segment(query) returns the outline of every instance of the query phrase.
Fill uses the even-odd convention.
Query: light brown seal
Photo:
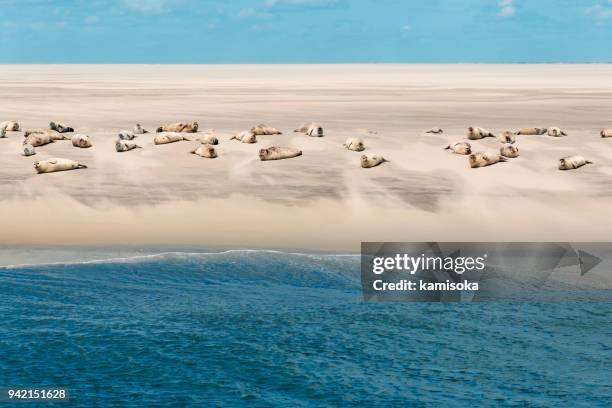
[[[259,157],[261,161],[265,161],[287,159],[297,157],[302,155],[302,151],[298,149],[275,146],[273,146],[266,149],[261,149],[259,152]]]
[[[306,123],[299,128],[294,130],[294,132],[297,132],[304,133],[309,136],[314,137],[323,137],[324,133],[323,129],[321,125],[317,123]]]
[[[372,155],[362,155],[361,158],[361,167],[364,168],[370,168],[375,167],[383,163],[384,162],[389,162],[385,158],[380,155],[370,154]]]
[[[183,122],[175,122],[177,123],[163,124],[156,129],[156,133],[167,132],[179,132],[194,133],[198,131],[199,126],[198,122],[185,123]]]
[[[507,144],[500,147],[500,154],[505,157],[510,158],[515,158],[520,156],[518,147],[516,147],[510,144]]]
[[[203,144],[199,146],[199,147],[189,153],[194,154],[195,154],[201,157],[208,158],[215,158],[217,157],[217,153],[215,149],[212,145],[208,144]]]
[[[550,127],[552,128],[548,128],[547,133],[548,136],[555,137],[567,136],[567,133],[561,130],[560,128],[556,127]]]
[[[548,129],[546,128],[537,128],[533,127],[531,128],[522,128],[515,132],[516,135],[542,135],[546,133]]]
[[[505,162],[508,160],[498,154],[478,152],[478,153],[471,154],[468,158],[468,162],[471,168],[476,168],[488,166],[500,162]]]
[[[88,135],[76,134],[71,139],[73,147],[85,148],[89,148],[92,147],[92,143]]]
[[[230,140],[237,140],[243,143],[248,143],[250,144],[257,143],[257,139],[255,134],[251,131],[243,131],[230,138]]]
[[[499,135],[498,140],[502,143],[514,144],[516,141],[515,135],[509,130],[505,130]]]
[[[449,144],[444,148],[450,150],[454,153],[462,155],[467,155],[472,153],[470,152],[472,152],[470,143],[466,142],[457,142]]]
[[[159,145],[183,141],[187,141],[191,140],[187,138],[181,134],[177,132],[162,132],[155,136],[154,141],[155,145]]]
[[[558,166],[559,170],[568,170],[577,169],[587,164],[592,164],[592,162],[587,160],[583,157],[578,155],[571,155],[573,156],[568,156],[560,159]]]
[[[268,125],[264,124],[259,124],[250,130],[253,134],[258,135],[279,135],[283,133],[280,131]]]
[[[473,140],[478,140],[487,137],[497,137],[493,133],[485,129],[478,127],[469,127],[468,130],[468,136],[467,134],[468,139]]]
[[[364,141],[360,138],[348,138],[343,145],[343,146],[349,150],[360,152],[364,150],[365,150],[365,148]]]
[[[603,139],[604,138],[612,137],[612,129],[608,128],[606,129],[601,130],[600,135]]]
[[[196,139],[202,143],[202,144],[206,144],[215,145],[219,144],[219,141],[217,137],[213,134],[205,134],[205,135],[198,139]]]
[[[37,133],[33,133],[24,138],[23,145],[29,144],[35,147],[43,146],[50,143],[54,143],[54,139],[53,141],[47,134]]]
[[[87,166],[79,163],[75,161],[68,159],[54,158],[38,161],[34,163],[34,167],[39,174],[46,173],[50,173],[54,172],[71,170],[88,168]]]
[[[60,132],[54,130],[48,129],[35,129],[31,130],[28,130],[24,132],[24,137],[28,137],[31,135],[35,134],[39,134],[47,136],[53,141],[62,140],[71,140],[71,137],[68,136],[60,133]]]
[[[18,122],[13,120],[8,120],[10,121],[5,121],[0,123],[0,129],[4,129],[7,131],[19,131],[20,127]]]

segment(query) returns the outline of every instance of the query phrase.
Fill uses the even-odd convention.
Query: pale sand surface
[[[612,241],[612,139],[600,139],[599,129],[612,126],[612,65],[421,66],[395,65],[278,66],[0,66],[0,120],[18,119],[23,129],[47,127],[49,120],[61,120],[93,138],[93,149],[76,149],[68,140],[37,148],[37,156],[20,157],[22,132],[8,132],[8,139],[0,139],[0,246],[126,245],[133,247],[182,245],[225,248],[293,248],[335,251],[357,251],[361,241]],[[568,137],[517,136],[521,158],[483,169],[469,169],[466,158],[441,149],[448,142],[463,139],[468,125],[482,126],[495,131],[526,126],[558,126],[570,133]],[[198,142],[182,142],[155,147],[151,134],[136,139],[145,148],[121,154],[113,150],[118,130],[131,129],[137,121],[152,132],[159,123],[194,120],[217,131],[219,158],[211,160],[188,154]],[[345,150],[340,144],[349,136],[363,136],[369,153],[379,153],[391,161],[376,168],[360,169],[358,153]],[[88,165],[88,170],[36,175],[32,163],[50,157],[72,158]],[[227,140],[231,135],[263,121],[282,130],[284,135],[260,137],[257,144],[249,145]],[[260,163],[257,150],[276,144],[301,148],[305,155],[296,159]],[[564,173],[555,169],[559,158],[577,152],[596,164]],[[309,120],[322,123],[327,137],[318,139],[291,132]],[[500,146],[496,140],[472,141],[475,150],[496,151]],[[426,135],[421,132],[433,126],[444,127],[444,135]]]

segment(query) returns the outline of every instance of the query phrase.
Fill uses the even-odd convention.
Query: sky
[[[612,62],[612,0],[280,0],[0,0],[0,63],[346,63],[549,63]]]

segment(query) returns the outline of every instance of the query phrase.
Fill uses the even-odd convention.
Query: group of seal
[[[456,141],[445,146],[444,149],[449,150],[455,154],[468,155],[468,163],[471,168],[485,167],[494,164],[507,161],[507,158],[515,158],[520,156],[519,147],[515,146],[516,140],[515,135],[547,135],[551,137],[560,137],[569,135],[558,127],[539,128],[535,127],[531,128],[522,128],[515,131],[506,130],[498,135],[486,129],[479,127],[470,126],[467,130],[467,139],[472,140],[479,140],[488,137],[496,138],[502,145],[499,150],[499,153],[481,152],[473,153],[472,147],[469,142],[461,141]],[[559,159],[558,169],[562,170],[567,170],[576,169],[593,162],[584,159],[582,156],[574,155]],[[600,132],[601,138],[612,137],[612,129],[604,129]],[[441,128],[435,127],[425,132],[439,134],[443,133]]]

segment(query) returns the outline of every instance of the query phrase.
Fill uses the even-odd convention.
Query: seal
[[[365,150],[365,148],[364,141],[360,138],[348,138],[343,145],[343,146],[349,150],[360,152],[364,150]]]
[[[7,138],[6,133],[6,129],[2,128],[0,128],[0,138]]]
[[[118,139],[121,140],[132,140],[136,138],[137,137],[134,132],[127,130],[121,130],[118,134]]]
[[[201,157],[208,158],[215,158],[217,157],[217,153],[215,149],[212,145],[208,144],[203,144],[199,146],[199,147],[189,153],[194,154],[195,154]]]
[[[117,140],[115,146],[116,151],[119,152],[126,152],[137,148],[141,148],[136,143],[132,141],[122,140]]]
[[[457,142],[449,144],[445,148],[445,149],[450,150],[454,153],[456,154],[465,155],[471,154],[471,151],[472,152],[470,143],[466,142]]]
[[[512,131],[508,130],[505,130],[499,135],[498,140],[502,143],[515,144],[516,140],[515,136]]]
[[[568,170],[577,169],[587,164],[592,164],[592,162],[587,160],[583,157],[578,155],[571,155],[573,156],[568,156],[560,159],[558,166],[559,170]]]
[[[469,164],[471,168],[476,168],[488,166],[500,162],[506,162],[507,159],[497,154],[480,152],[469,155],[468,160]]]
[[[443,129],[439,127],[433,127],[425,132],[425,133],[436,134],[441,134],[443,133]]]
[[[80,134],[75,134],[72,138],[71,140],[74,147],[85,148],[93,147],[90,139],[89,136]]]
[[[55,142],[49,136],[45,134],[33,133],[24,138],[23,145],[29,144],[35,147],[43,146]]]
[[[383,163],[389,161],[380,155],[362,155],[361,158],[361,167],[364,168],[370,168],[375,167]]]
[[[50,158],[50,159],[38,161],[34,163],[34,167],[38,174],[79,169],[84,169],[88,167],[75,161],[69,159],[55,158]]]
[[[142,134],[149,133],[148,130],[144,129],[141,125],[142,124],[136,124],[133,130],[133,133],[136,134]]]
[[[514,158],[519,157],[519,151],[518,147],[516,147],[510,144],[507,144],[500,147],[500,154],[505,157],[510,158]]]
[[[9,120],[9,121],[0,122],[0,129],[3,129],[7,131],[19,131],[20,127],[18,122],[13,120]]]
[[[178,133],[179,132],[160,132],[154,139],[154,143],[157,145],[172,143],[180,141],[187,141],[191,140]]]
[[[74,132],[74,129],[60,122],[50,122],[49,126],[51,130],[54,130],[60,133],[73,132]]]
[[[561,130],[560,128],[556,127],[550,127],[552,128],[548,128],[547,133],[548,136],[555,137],[567,136],[567,133]]]
[[[261,161],[265,161],[287,159],[297,157],[302,155],[302,151],[298,149],[292,148],[282,147],[276,146],[272,146],[266,149],[260,149],[259,153],[259,157]]]
[[[322,126],[317,123],[305,123],[307,124],[303,124],[300,128],[295,129],[294,132],[304,133],[309,136],[314,137],[322,137],[324,136],[324,132]]]
[[[206,144],[215,145],[219,144],[218,138],[215,135],[211,134],[205,134],[205,135],[198,139],[196,139],[202,143],[202,144]]]
[[[237,140],[243,143],[248,143],[252,144],[257,142],[256,135],[251,131],[243,131],[234,136],[229,139],[232,140]]]
[[[608,128],[606,129],[601,130],[600,135],[603,139],[604,138],[612,137],[612,129]]]
[[[537,128],[533,127],[531,128],[522,128],[515,132],[516,135],[542,135],[546,133],[548,129],[546,128]]]
[[[26,156],[31,156],[36,154],[34,146],[33,146],[29,144],[25,144],[24,146],[23,144],[23,155]]]
[[[37,134],[48,136],[52,141],[63,140],[71,140],[71,137],[64,135],[57,131],[49,129],[35,129],[33,130],[28,130],[24,132],[24,137],[29,137],[30,135]]]
[[[183,122],[175,122],[177,123],[164,124],[158,127],[156,130],[157,133],[166,132],[176,132],[197,133],[199,126],[198,122],[185,123]]]
[[[274,128],[268,125],[264,124],[259,124],[251,129],[250,132],[256,135],[272,135],[281,134],[283,133]]]
[[[478,140],[487,137],[495,137],[495,135],[491,132],[485,129],[478,127],[469,127],[468,130],[468,139],[473,140]]]

